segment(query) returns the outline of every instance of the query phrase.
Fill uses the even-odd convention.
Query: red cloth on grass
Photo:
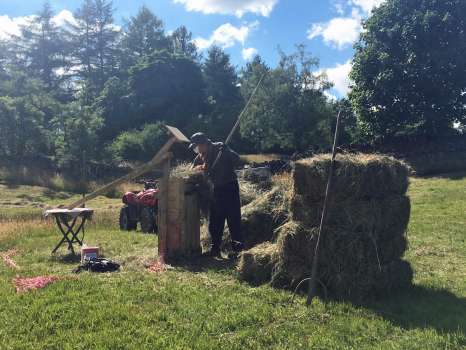
[[[16,292],[19,293],[35,289],[40,289],[45,287],[49,284],[55,282],[61,278],[57,276],[38,276],[30,278],[22,277],[17,277],[13,279],[14,284],[16,288]]]

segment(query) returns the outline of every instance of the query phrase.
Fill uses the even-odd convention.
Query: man
[[[216,257],[220,255],[220,248],[222,241],[222,237],[226,220],[228,225],[232,241],[232,247],[233,251],[238,252],[243,249],[243,240],[241,232],[241,209],[238,180],[234,169],[239,162],[239,155],[224,144],[220,142],[214,143],[204,134],[200,132],[192,135],[189,148],[194,151],[197,155],[193,163],[193,168],[203,170],[208,176],[213,185],[213,198],[210,206],[209,221],[209,231],[212,241],[212,246],[209,255]]]

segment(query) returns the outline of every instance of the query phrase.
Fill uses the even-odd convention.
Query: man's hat
[[[193,134],[190,139],[191,143],[189,146],[190,151],[191,150],[195,148],[197,145],[201,144],[205,144],[209,142],[211,142],[210,141],[207,136],[203,133],[201,132],[200,132]]]

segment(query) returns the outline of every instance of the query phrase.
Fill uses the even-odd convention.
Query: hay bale
[[[375,239],[389,239],[393,237],[402,235],[406,232],[410,216],[410,202],[409,197],[392,195],[386,198],[379,199],[359,200],[348,199],[343,201],[338,201],[334,200],[329,203],[326,225],[334,230],[342,229],[352,232],[368,232],[372,234]],[[291,210],[293,220],[303,222],[306,226],[313,227],[319,226],[322,214],[323,202],[312,202],[306,201],[304,196],[294,195],[291,201]]]
[[[263,194],[258,198],[244,207],[242,209],[242,230],[245,241],[246,248],[250,248],[260,243],[272,240],[275,229],[284,223],[288,217],[288,212],[283,203],[283,193],[276,187],[270,191]]]
[[[278,228],[276,233],[278,249],[278,258],[271,281],[272,285],[278,287],[291,288],[297,285],[304,278],[309,277],[312,266],[312,262],[315,246],[317,229],[308,229],[303,225],[298,222],[290,221]]]
[[[373,155],[358,154],[354,155],[337,155],[336,160],[335,175],[333,185],[333,192],[335,201],[342,201],[348,199],[384,198],[388,195],[404,195],[408,187],[408,169],[405,164],[392,157],[380,155]],[[295,163],[293,173],[295,194],[304,196],[306,201],[315,202],[321,201],[325,195],[326,185],[331,162],[331,155],[325,154],[302,160]]]
[[[269,242],[265,242],[249,250],[241,252],[237,268],[240,279],[248,282],[254,285],[259,285],[271,281],[272,271],[278,259],[278,246]]]
[[[342,269],[325,280],[326,286],[331,297],[338,299],[346,299],[358,301],[382,297],[396,293],[412,285],[413,272],[411,266],[404,260],[398,259],[383,265],[362,265],[359,270]]]
[[[320,291],[334,298],[357,300],[384,295],[410,285],[412,278],[412,271],[409,264],[401,260],[407,248],[406,231],[410,215],[410,200],[405,194],[408,184],[408,172],[405,165],[391,157],[371,155],[344,155],[337,158],[336,175],[334,181],[335,186],[329,207],[327,222],[320,240],[319,271],[319,286],[326,286]],[[290,204],[292,221],[287,222],[276,229],[278,253],[271,281],[272,285],[279,287],[293,288],[304,279],[310,277],[322,212],[322,207],[330,164],[330,155],[324,155],[296,162],[293,174],[293,187],[287,178],[280,179],[281,184],[282,203]]]
[[[412,273],[406,273],[406,263],[395,264],[403,255],[407,247],[407,242],[405,236],[400,236],[387,240],[377,240],[367,232],[353,232],[331,228],[327,228],[320,240],[319,273],[318,278],[321,284],[326,285],[326,291],[330,296],[340,299],[361,299],[369,297],[374,297],[390,292],[407,285],[411,282]],[[309,228],[299,222],[290,222],[278,229],[278,259],[272,278],[272,285],[279,287],[293,288],[302,280],[310,276],[317,238],[318,228],[314,227]]]

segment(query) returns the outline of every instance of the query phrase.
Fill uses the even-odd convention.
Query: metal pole
[[[307,304],[310,305],[312,301],[316,295],[316,287],[318,270],[319,260],[319,253],[320,239],[323,233],[324,228],[328,210],[328,206],[329,200],[331,193],[333,180],[333,176],[335,164],[335,160],[337,149],[340,125],[340,121],[341,109],[337,116],[333,147],[332,153],[331,164],[329,172],[325,196],[324,200],[322,214],[318,234],[316,245],[313,258],[312,272],[311,273],[308,290]]]

